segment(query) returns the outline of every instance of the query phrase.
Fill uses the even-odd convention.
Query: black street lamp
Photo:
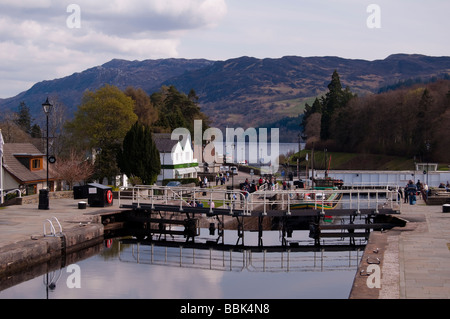
[[[40,192],[39,203],[39,209],[49,209],[49,193],[50,189],[49,184],[49,115],[52,111],[53,107],[53,105],[49,103],[48,96],[46,100],[42,105],[43,110],[46,115],[46,150],[46,156],[47,164],[46,171],[47,177],[46,175],[47,189],[45,190],[41,190]]]
[[[49,115],[52,111],[53,107],[53,105],[49,103],[48,96],[46,100],[42,105],[43,109],[45,114],[46,114],[46,132],[47,130],[46,137],[46,148],[47,168],[47,190],[49,190],[49,168],[48,164],[49,154]]]

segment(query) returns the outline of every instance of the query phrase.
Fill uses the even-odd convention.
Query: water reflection
[[[322,250],[306,252],[294,248],[278,251],[250,249],[226,249],[218,250],[190,247],[183,243],[173,243],[169,245],[142,243],[119,239],[115,239],[107,246],[97,247],[98,253],[86,259],[70,260],[80,268],[80,288],[70,288],[71,277],[74,273],[65,266],[59,269],[53,269],[33,279],[28,279],[22,283],[0,291],[0,298],[78,298],[82,299],[97,298],[134,298],[207,299],[260,298],[283,299],[312,298],[347,298],[350,291],[362,251],[354,250],[332,251]],[[279,232],[268,232],[264,234],[266,243],[279,242]],[[246,234],[248,240],[257,234]],[[308,237],[308,232],[304,231],[300,236]],[[203,232],[200,237],[208,237]],[[234,238],[228,234],[232,243]]]

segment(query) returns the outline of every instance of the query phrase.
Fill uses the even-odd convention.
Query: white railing
[[[44,237],[54,237],[62,235],[62,227],[59,221],[56,217],[53,217],[49,219],[46,219],[46,221],[44,221],[43,228],[43,233]],[[59,233],[57,233],[53,223],[52,220],[55,220],[59,227]],[[50,234],[47,234],[46,228],[46,224],[49,223],[50,227]]]
[[[372,209],[376,212],[383,208],[395,210],[400,210],[401,201],[397,189],[364,189],[334,190],[330,189],[320,190],[301,189],[289,190],[261,190],[251,193],[239,189],[229,190],[214,188],[182,187],[170,187],[141,185],[133,187],[132,191],[127,196],[123,191],[119,192],[119,205],[125,201],[130,201],[139,208],[143,205],[151,205],[152,210],[156,204],[172,205],[177,206],[181,212],[185,207],[202,205],[210,208],[210,213],[215,208],[228,209],[231,215],[237,209],[241,210],[243,215],[250,215],[252,211],[262,211],[264,216],[269,209],[284,210],[289,215],[291,211],[302,207],[324,211],[333,207],[354,210],[359,213],[361,209]]]
[[[345,188],[351,188],[356,189],[360,188],[363,189],[370,188],[389,189],[398,189],[399,187],[398,182],[353,182],[352,184],[346,185],[347,187]]]

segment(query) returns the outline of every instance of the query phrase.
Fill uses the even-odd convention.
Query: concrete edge
[[[0,276],[7,276],[17,272],[49,261],[55,258],[60,258],[66,255],[97,244],[104,240],[104,225],[95,223],[97,224],[82,225],[67,229],[61,235],[44,237],[44,236],[30,238],[30,239],[7,245],[0,248]]]

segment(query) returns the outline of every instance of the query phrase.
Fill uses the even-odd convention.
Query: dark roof
[[[3,165],[4,169],[16,178],[16,179],[22,183],[42,181],[46,180],[47,172],[46,174],[45,165],[43,170],[36,171],[32,171],[25,166],[18,160],[16,156],[34,157],[38,157],[45,158],[45,154],[42,154],[33,144],[27,143],[5,143],[3,151]],[[53,176],[49,176],[49,178],[53,179]]]
[[[173,147],[179,142],[175,140],[171,140],[171,133],[166,133],[168,134],[162,133],[158,133],[160,134],[153,134],[153,138],[156,146],[159,152],[162,153],[171,153],[173,149]]]

